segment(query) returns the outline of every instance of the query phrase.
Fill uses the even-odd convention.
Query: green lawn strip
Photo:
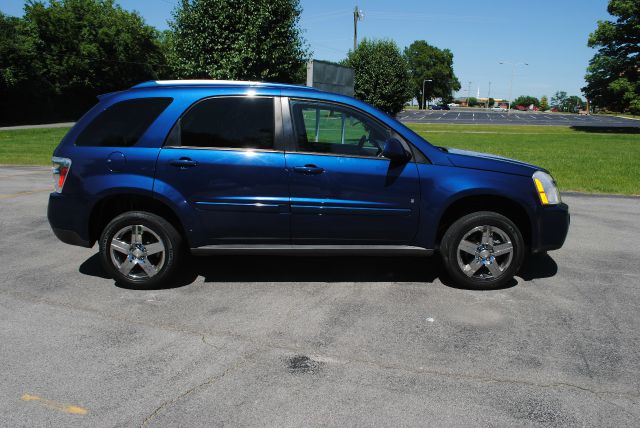
[[[548,169],[553,175],[561,189],[565,191],[574,191],[639,195],[640,191],[640,134],[595,133],[576,131],[569,127],[509,126],[475,125],[446,125],[413,124],[408,125],[433,144],[441,146],[458,148],[496,154],[532,163]]]
[[[640,195],[640,134],[608,133],[594,133],[575,130],[569,127],[476,125],[410,124],[409,126],[435,145],[460,148],[490,153],[513,158],[539,165],[551,171],[562,190],[603,193]],[[68,130],[67,128],[42,128],[37,129],[0,131],[0,164],[49,165],[53,150]]]
[[[32,129],[10,130],[0,131],[0,164],[37,165],[50,165],[53,151],[58,144],[69,129],[70,128],[39,128],[37,129]]]

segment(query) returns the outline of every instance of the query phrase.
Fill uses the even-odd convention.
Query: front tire
[[[505,286],[519,270],[523,262],[525,254],[525,246],[521,232],[511,220],[500,214],[488,211],[482,211],[469,214],[460,218],[451,225],[443,236],[440,250],[445,268],[455,283],[465,288],[476,289],[496,289]]]
[[[101,235],[99,243],[99,252],[101,261],[105,269],[116,281],[135,288],[143,289],[156,287],[170,280],[176,272],[181,254],[182,239],[180,235],[170,223],[161,217],[151,213],[139,211],[130,211],[117,216],[106,226]]]

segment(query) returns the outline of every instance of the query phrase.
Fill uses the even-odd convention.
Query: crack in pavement
[[[523,380],[476,375],[472,374],[447,372],[434,369],[429,369],[410,367],[404,365],[386,364],[376,361],[354,358],[346,360],[325,355],[316,355],[315,357],[326,361],[345,365],[354,364],[360,364],[372,366],[382,370],[398,370],[416,374],[429,374],[449,378],[491,383],[500,383],[542,388],[572,388],[599,396],[617,396],[632,400],[640,399],[640,393],[603,390],[599,390],[567,382],[540,383]],[[100,316],[104,318],[127,323],[174,332],[195,335],[201,338],[203,343],[219,351],[226,346],[216,347],[206,341],[207,336],[219,338],[233,338],[253,345],[261,349],[282,350],[297,354],[305,354],[304,350],[299,347],[277,344],[275,339],[270,343],[248,336],[227,332],[202,332],[168,324],[148,323],[138,320],[117,316],[90,308],[51,300],[26,293],[18,293],[10,291],[0,291],[0,294],[8,295],[20,300],[77,310]],[[211,383],[215,380],[215,376],[208,380],[190,389],[186,395],[196,389]],[[243,359],[245,362],[260,351],[256,351]],[[161,408],[171,403],[171,399],[156,409],[156,413]],[[313,355],[312,351],[309,355]]]
[[[240,358],[240,360],[226,369],[220,375],[214,375],[208,378],[203,382],[192,387],[172,398],[163,402],[146,417],[144,419],[139,428],[144,428],[149,422],[161,412],[179,400],[189,395],[200,388],[206,387],[223,378],[231,372],[236,370],[250,362],[256,355],[262,351],[262,349],[258,349]]]

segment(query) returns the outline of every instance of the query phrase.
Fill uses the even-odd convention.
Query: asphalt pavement
[[[13,130],[33,129],[52,128],[56,128],[69,127],[73,126],[76,122],[63,122],[59,123],[38,124],[32,125],[22,125],[10,126],[0,127],[0,131]]]
[[[564,195],[573,218],[565,248],[534,259],[508,288],[496,291],[473,291],[454,288],[441,280],[442,268],[437,258],[319,257],[218,257],[193,259],[174,288],[146,291],[119,288],[100,268],[95,250],[63,245],[53,235],[46,220],[46,204],[52,178],[46,168],[0,167],[0,426],[372,426],[633,426],[640,426],[640,266],[638,257],[640,198]]]
[[[556,113],[511,111],[510,113],[476,108],[453,108],[449,110],[406,110],[398,114],[398,119],[403,122],[410,123],[435,123],[458,124],[481,124],[504,125],[536,125],[559,126],[592,127],[623,127],[640,128],[640,120],[615,116],[597,115],[583,115]]]

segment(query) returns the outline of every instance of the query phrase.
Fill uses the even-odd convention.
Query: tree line
[[[305,65],[312,56],[299,24],[301,9],[298,0],[183,0],[174,8],[168,30],[160,31],[147,24],[138,13],[125,10],[113,0],[28,0],[25,5],[23,17],[0,16],[0,124],[7,124],[75,120],[95,102],[97,95],[124,89],[146,80],[190,78],[253,80],[287,83],[305,82]],[[448,98],[461,86],[453,73],[453,54],[447,49],[442,50],[418,40],[401,52],[394,42],[387,40],[363,40],[354,51],[349,52],[343,63],[355,69],[355,95],[392,115],[397,113],[411,96],[422,100],[423,80],[430,79],[433,83],[425,86],[425,98]]]
[[[537,97],[528,95],[522,95],[514,99],[511,104],[511,108],[525,107],[526,108],[533,106],[542,111],[555,110],[565,112],[571,112],[575,113],[586,108],[586,102],[580,97],[576,95],[568,96],[566,91],[557,91],[551,98],[551,100],[545,95],[538,99]]]
[[[305,81],[305,64],[312,56],[299,24],[301,8],[298,0],[182,0],[173,11],[168,30],[160,31],[147,24],[138,13],[125,10],[112,0],[27,0],[22,18],[10,17],[0,13],[0,124],[75,120],[96,101],[96,95],[124,89],[142,81],[175,78],[199,78],[257,80],[287,83],[300,83]],[[392,40],[364,40],[341,62],[355,70],[355,96],[391,114],[398,113],[409,99],[416,98],[421,108],[424,100],[438,98],[445,102],[451,102],[453,92],[460,90],[460,83],[453,70],[453,52],[438,48],[418,39],[402,51]],[[617,20],[599,22],[597,30],[589,37],[589,45],[600,49],[589,64],[584,92],[592,103],[599,108],[640,114],[640,92],[638,59],[640,51],[640,3],[636,0],[609,0],[608,10]],[[570,111],[583,104],[579,97],[559,93],[550,102],[561,110]],[[512,104],[517,106],[519,102],[545,107],[541,99],[520,99]]]

